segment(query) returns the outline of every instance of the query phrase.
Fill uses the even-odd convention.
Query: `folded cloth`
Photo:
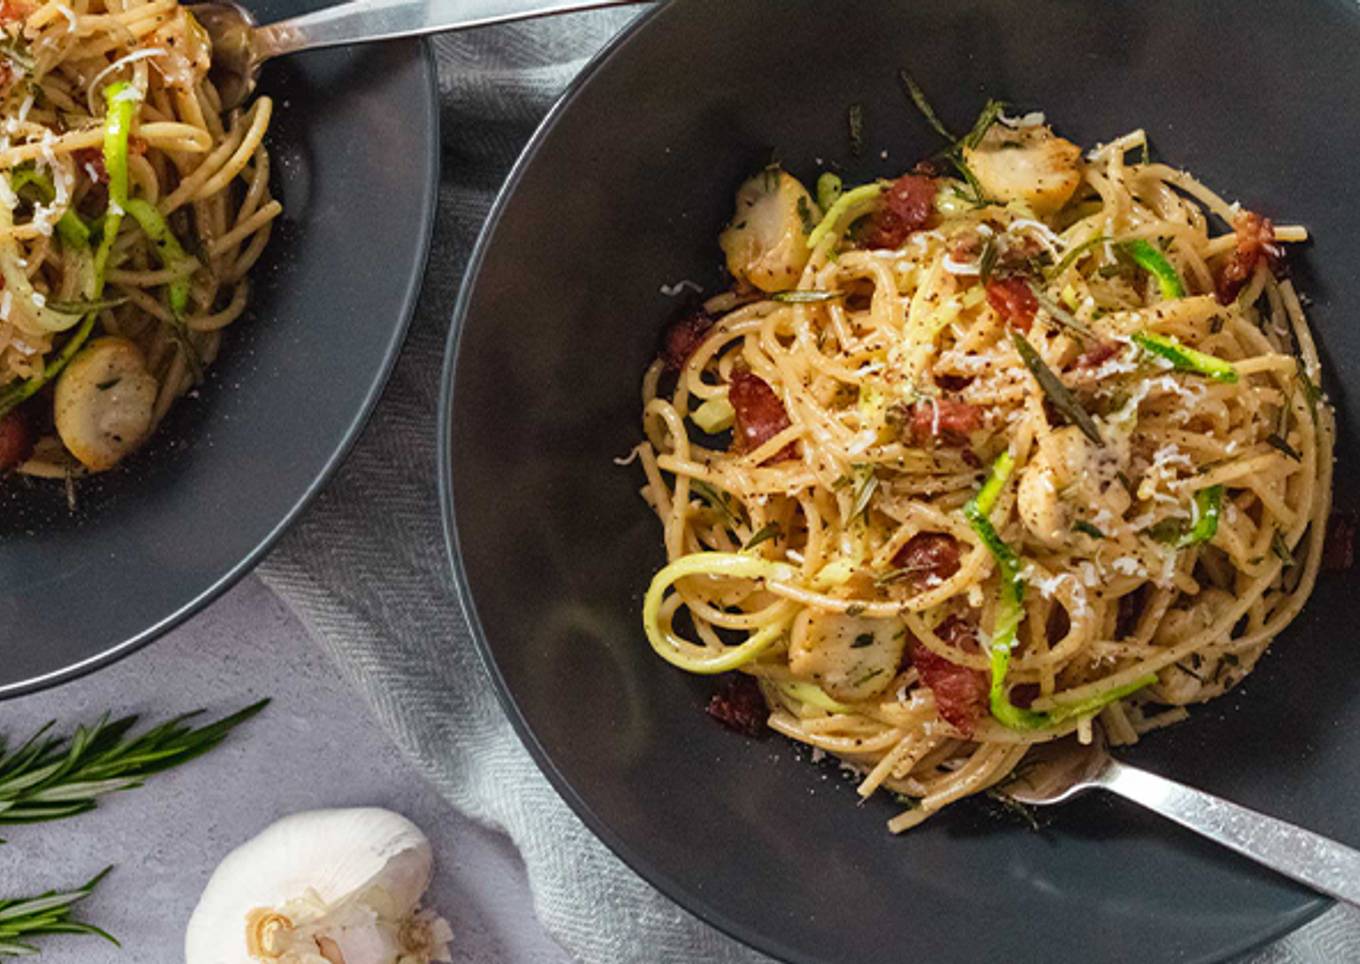
[[[367,702],[393,738],[455,807],[508,833],[524,857],[540,920],[573,956],[590,963],[747,962],[769,960],[716,932],[666,899],[615,858],[576,818],[537,769],[496,702],[493,686],[475,651],[446,563],[436,486],[435,423],[443,348],[460,278],[488,208],[516,156],[557,95],[595,52],[636,13],[635,8],[565,16],[539,22],[487,28],[437,39],[443,143],[438,215],[429,269],[407,344],[375,415],[343,469],[261,567],[262,578],[292,607]],[[1258,964],[1293,964],[1360,959],[1360,914],[1338,910],[1250,959]]]

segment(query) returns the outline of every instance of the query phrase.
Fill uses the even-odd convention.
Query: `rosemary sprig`
[[[71,920],[72,907],[91,893],[110,871],[112,867],[106,868],[81,887],[67,892],[52,891],[30,898],[0,899],[0,957],[20,957],[37,955],[40,949],[26,942],[28,938],[41,935],[66,934],[89,934],[101,937],[117,946],[121,946],[116,939],[98,927]]]
[[[215,748],[233,728],[259,713],[270,702],[267,698],[221,720],[196,729],[187,723],[204,711],[184,714],[130,739],[124,739],[139,719],[134,715],[111,721],[107,714],[91,727],[80,726],[71,738],[51,735],[54,723],[48,723],[24,743],[9,753],[0,739],[0,824],[31,823],[68,818],[94,809],[100,796],[141,786],[147,777],[189,761]],[[0,911],[0,927],[5,921]]]

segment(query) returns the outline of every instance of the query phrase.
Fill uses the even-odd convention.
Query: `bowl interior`
[[[1045,112],[1065,135],[1088,146],[1145,126],[1157,154],[1253,208],[1309,227],[1315,240],[1292,263],[1328,365],[1326,387],[1342,418],[1338,480],[1354,471],[1355,404],[1347,386],[1360,384],[1360,281],[1347,247],[1360,194],[1350,170],[1360,151],[1360,94],[1349,78],[1360,41],[1360,14],[1350,3],[1318,2],[1282,9],[1267,0],[1108,2],[789,0],[776,5],[677,0],[618,41],[565,99],[522,159],[474,257],[458,318],[446,424],[448,491],[468,610],[514,721],[551,779],[594,830],[652,882],[712,922],[772,953],[795,960],[869,960],[902,946],[924,961],[970,961],[1003,951],[1010,960],[1216,960],[1295,926],[1325,906],[1321,899],[1130,806],[1089,798],[1056,811],[1040,834],[976,805],[959,806],[900,839],[883,829],[895,805],[882,799],[857,807],[852,786],[775,736],[753,742],[717,727],[701,711],[712,683],[672,669],[649,652],[639,624],[641,594],[662,559],[658,526],[638,497],[639,470],[612,464],[639,439],[638,381],[678,303],[660,288],[687,278],[707,288],[720,280],[716,241],[738,182],[773,156],[807,180],[834,163],[850,182],[901,173],[940,145],[899,89],[897,69],[908,66],[952,126],[966,127],[987,95]],[[1346,736],[1360,723],[1352,682],[1360,657],[1345,630],[1348,576],[1331,577],[1242,688],[1139,746],[1129,759],[1345,840],[1360,841],[1360,813],[1337,803],[1360,794],[1360,755]],[[846,110],[862,104],[866,150],[850,156]],[[1353,509],[1354,495],[1340,484],[1337,503]]]
[[[246,570],[316,490],[357,434],[398,349],[415,302],[432,224],[438,167],[436,97],[432,63],[423,44],[413,41],[307,54],[269,65],[259,91],[274,98],[275,112],[268,139],[274,191],[286,209],[252,278],[252,303],[246,315],[230,327],[206,384],[178,404],[149,446],[110,474],[79,481],[76,511],[71,512],[62,485],[11,477],[0,487],[0,623],[9,627],[0,664],[0,698],[67,678],[131,649],[192,611]],[[263,22],[300,12],[318,3],[268,0],[255,8]]]

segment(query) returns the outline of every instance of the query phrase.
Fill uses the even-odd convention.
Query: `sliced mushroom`
[[[1045,125],[1014,128],[999,122],[992,125],[976,147],[963,149],[965,161],[988,196],[1005,202],[1018,201],[1025,203],[1038,215],[1048,214],[1062,208],[1081,182],[1081,151],[1078,146],[1056,135]]]
[[[833,698],[850,702],[868,699],[884,690],[896,675],[906,643],[903,625],[900,620],[864,618],[834,611],[809,614],[802,632],[794,632],[789,653],[790,669],[797,676],[814,682]]]
[[[809,258],[806,238],[820,217],[820,211],[808,192],[798,180],[782,170],[771,168],[758,173],[743,184],[736,195],[736,206],[732,221],[719,238],[731,275],[767,292],[777,292],[795,287]]]
[[[54,403],[56,428],[66,448],[90,471],[103,471],[111,468],[140,444],[151,430],[159,382],[148,371],[142,352],[133,342],[121,337],[103,337],[91,342],[74,357],[58,380]]]

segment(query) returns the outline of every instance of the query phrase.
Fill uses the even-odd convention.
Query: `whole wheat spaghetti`
[[[952,164],[850,189],[824,174],[814,193],[774,166],[743,185],[722,242],[735,285],[668,330],[665,350],[643,377],[642,494],[661,520],[669,563],[651,582],[642,617],[652,648],[670,663],[695,673],[739,672],[760,685],[759,720],[792,739],[835,755],[861,774],[860,794],[891,790],[909,805],[888,826],[901,832],[961,798],[1002,782],[1035,743],[1089,733],[1096,719],[1116,746],[1185,716],[1185,706],[1215,697],[1239,682],[1304,605],[1317,576],[1330,501],[1334,415],[1319,392],[1319,359],[1297,292],[1272,272],[1284,243],[1306,240],[1304,228],[1280,225],[1228,203],[1188,174],[1149,160],[1141,130],[1085,153],[1052,133],[1039,114],[1010,119],[994,104],[944,155]],[[743,723],[740,696],[719,697],[718,714]]]
[[[109,468],[142,443],[217,355],[223,330],[243,313],[249,297],[248,274],[266,245],[280,206],[269,194],[269,156],[263,143],[273,107],[267,96],[225,112],[208,74],[211,51],[207,34],[176,0],[78,0],[29,3],[5,0],[0,11],[0,329],[0,469],[56,478]]]

